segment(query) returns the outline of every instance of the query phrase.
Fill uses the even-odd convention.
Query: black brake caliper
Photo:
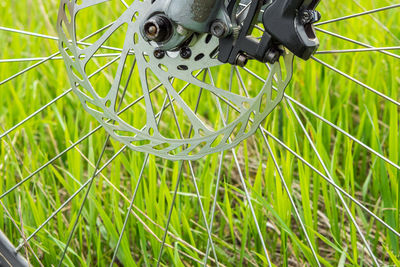
[[[295,55],[305,60],[309,59],[319,46],[319,43],[312,25],[320,19],[320,14],[315,10],[320,0],[273,0],[272,2],[263,0],[251,0],[248,4],[245,17],[238,26],[237,31],[226,37],[220,39],[219,53],[218,58],[221,62],[240,65],[244,65],[248,59],[255,59],[262,62],[268,62],[272,63],[276,62],[279,58],[281,51],[280,47],[284,46]],[[251,36],[254,27],[261,16],[262,22],[265,30],[260,40]],[[241,1],[235,0],[231,0],[227,7],[228,14],[235,14],[232,21],[236,19],[238,7]]]

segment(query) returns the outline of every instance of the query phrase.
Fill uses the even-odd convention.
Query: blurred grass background
[[[399,165],[399,107],[312,60],[305,62],[296,59],[293,79],[285,93]],[[354,226],[350,221],[333,187],[284,148],[269,138],[272,149],[297,205],[319,259],[324,266],[371,266],[373,262]],[[294,106],[336,183],[395,229],[400,232],[399,204],[399,171],[300,107]],[[107,266],[111,259],[145,156],[134,151],[125,151],[96,178],[64,263],[69,266]],[[26,238],[91,176],[106,137],[104,130],[99,130],[12,193],[1,199],[0,228],[16,246],[23,240],[17,226]],[[240,164],[253,200],[256,215],[273,262],[278,266],[314,266],[315,262],[260,132],[237,147]],[[71,92],[0,141],[0,193],[4,192],[97,126],[95,119],[85,113],[77,97]],[[135,266],[154,265],[157,259],[179,169],[179,162],[173,162],[150,156],[128,225],[119,250],[116,265]],[[216,213],[213,225],[213,238],[219,262],[226,266],[261,266],[266,264],[261,245],[231,152],[226,152],[218,193]],[[0,86],[0,133],[4,132],[70,87],[63,61],[52,60]],[[165,266],[195,266],[202,262],[207,245],[207,234],[186,162],[162,259]],[[316,57],[350,75],[395,100],[399,100],[400,78],[400,59],[377,52],[317,55]],[[323,25],[319,28],[377,47],[400,46],[399,8],[375,14]],[[35,266],[57,264],[84,195],[84,190],[37,234],[21,252]],[[3,1],[0,5],[0,26],[56,36],[55,26],[59,1],[28,0],[24,1]],[[324,174],[323,169],[285,99],[265,121],[264,127]],[[384,265],[399,265],[399,239],[356,205],[345,198],[377,258]],[[57,42],[0,30],[1,59],[36,57],[46,57],[58,51]],[[214,196],[219,155],[215,154],[193,163],[203,205],[209,219]],[[394,4],[395,0],[322,1],[318,9],[326,20]],[[110,22],[123,8],[119,1],[111,1],[114,8],[98,10],[83,17],[89,33]],[[361,47],[318,31],[320,50],[349,49]],[[33,62],[0,63],[0,81],[33,64]],[[111,140],[102,161],[102,166],[123,146]],[[259,81],[246,75],[246,85],[251,89]],[[230,75],[228,71],[220,71],[219,80]],[[214,266],[214,255],[210,253],[209,265]],[[398,51],[391,52],[400,57]]]

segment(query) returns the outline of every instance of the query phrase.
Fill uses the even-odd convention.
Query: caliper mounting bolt
[[[226,24],[220,20],[215,20],[211,25],[210,30],[211,34],[216,37],[219,38],[225,37],[227,34],[229,30]]]
[[[273,64],[278,61],[281,54],[279,50],[274,48],[272,48],[268,50],[264,57],[264,61],[269,63]]]
[[[183,47],[181,48],[180,49],[180,56],[185,59],[189,59],[191,57],[192,53],[191,49],[188,47]]]
[[[248,62],[248,58],[245,54],[241,53],[239,53],[236,58],[236,65],[241,66],[239,67],[244,67],[247,63]]]

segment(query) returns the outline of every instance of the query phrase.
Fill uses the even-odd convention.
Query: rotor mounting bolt
[[[239,67],[244,67],[247,63],[248,62],[248,58],[245,54],[241,53],[240,52],[237,56],[236,61],[236,65],[241,66]]]
[[[189,59],[191,57],[192,53],[191,49],[188,47],[182,47],[180,50],[180,56],[185,59]]]
[[[222,37],[226,36],[227,33],[229,29],[228,28],[226,24],[220,20],[215,20],[212,24],[210,28],[210,30],[211,34],[218,38],[222,38]]]
[[[158,59],[162,59],[165,55],[165,51],[164,51],[160,49],[155,49],[153,53],[156,58]]]
[[[155,15],[149,19],[145,22],[143,28],[144,34],[146,38],[152,41],[161,42],[167,41],[171,36],[172,32],[172,25],[169,19],[166,17],[162,15]]]

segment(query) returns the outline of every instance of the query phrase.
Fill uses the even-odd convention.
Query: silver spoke
[[[359,85],[372,92],[390,102],[398,106],[400,106],[400,102],[397,101],[389,97],[373,88],[365,84],[351,76],[343,72],[321,60],[316,58],[313,56],[312,55],[312,59],[317,62],[324,66],[341,75]]]
[[[112,267],[115,261],[124,233],[129,219],[129,216],[132,210],[134,201],[136,197],[143,175],[144,170],[149,158],[149,154],[146,154],[140,173],[138,179],[132,198],[130,202],[129,206],[124,222],[123,226],[121,230],[117,244],[115,250],[114,248],[114,252],[110,265],[110,267]]]
[[[11,215],[9,211],[3,202],[3,201],[0,200],[0,204],[3,208],[3,209],[14,226],[20,234],[25,243],[27,239],[21,226],[21,228],[20,228],[15,220]],[[40,265],[41,266],[43,266],[42,262],[39,259],[37,255],[29,243],[26,243],[26,247],[27,246],[29,251],[33,254],[35,258]],[[27,248],[26,251],[26,256],[28,253]],[[17,252],[20,250],[16,249],[16,253]],[[20,217],[21,222],[22,221],[22,217]],[[27,260],[29,261],[29,259],[27,256]],[[2,256],[1,253],[0,256]],[[27,263],[30,264],[30,262]]]
[[[66,153],[82,142],[90,136],[102,128],[101,124],[100,126],[98,126],[83,137],[74,143],[66,149],[54,157],[49,161],[40,167],[29,175],[14,186],[1,195],[0,196],[0,200],[6,196],[17,188],[24,183],[29,180],[35,175]],[[130,104],[117,113],[119,115],[126,111],[133,106],[140,102],[144,97],[145,96],[141,96]],[[162,86],[161,82],[160,84],[156,85],[153,89],[148,92],[152,93]],[[183,93],[187,88],[190,84],[188,82],[179,92],[179,94]],[[202,71],[200,71],[194,76],[198,76]],[[160,112],[155,116],[156,118],[159,116]],[[110,122],[111,120],[110,119],[105,122]]]
[[[119,237],[113,256],[112,260],[110,264],[110,267],[112,267],[117,255],[126,227],[126,226],[128,222],[130,213],[132,210],[134,201],[143,176],[144,169],[147,163],[149,158],[149,154],[146,154],[140,173],[137,184],[136,185],[128,210],[127,214],[125,218],[124,224],[120,234]],[[166,105],[166,99],[165,97],[164,102],[162,108],[159,114],[159,118],[157,123],[159,123],[161,119],[162,115],[166,108],[165,103]],[[130,74],[130,78],[131,77],[133,69],[132,67]],[[128,84],[128,82],[125,88],[126,89]],[[169,103],[172,105],[172,102]]]
[[[33,65],[26,68],[15,74],[4,80],[0,82],[0,85],[2,85],[33,69],[41,65],[42,64],[51,60],[57,56],[60,55],[60,52],[57,52],[47,57]],[[85,40],[86,40],[112,26],[115,23],[110,23],[93,33],[83,38],[79,43],[86,45],[90,45],[92,44],[84,43],[80,43]],[[117,48],[101,47],[119,51],[123,51],[122,50]],[[0,27],[0,30],[4,30],[7,29],[8,31],[13,30],[8,28]],[[16,31],[19,33],[27,34],[30,32],[18,31],[20,30]],[[37,36],[33,33],[29,34],[35,36]],[[36,37],[40,37],[42,35],[38,34],[40,35]]]
[[[305,235],[315,260],[318,266],[321,266],[316,253],[313,245],[306,229],[303,221],[299,213],[296,205],[295,204],[285,180],[278,163],[275,157],[268,141],[265,136],[263,134],[263,138],[269,152],[274,163],[276,169],[281,180],[285,190],[288,196],[297,218]],[[246,95],[248,95],[248,91],[241,75],[236,66],[235,68],[235,72],[238,79]],[[262,133],[261,125],[259,128]]]
[[[4,193],[0,195],[0,199],[4,198],[6,196],[23,184],[29,180],[34,176],[51,164],[56,160],[72,149],[79,144],[85,140],[100,129],[103,127],[99,126],[98,126],[83,137],[81,138],[70,146],[57,155],[30,174],[25,178],[9,189]]]
[[[236,167],[238,170],[238,172],[242,186],[245,192],[246,199],[249,205],[250,210],[259,236],[260,241],[262,245],[265,256],[269,266],[271,267],[272,265],[267,249],[265,243],[261,230],[259,226],[258,222],[252,203],[250,195],[248,191],[246,183],[244,179],[242,171],[238,160],[236,154],[235,148],[231,149],[235,163]],[[219,112],[224,126],[226,126],[226,121],[224,118],[222,109],[221,104],[219,101],[219,98],[216,97],[216,102],[217,100]],[[210,70],[208,70],[210,75],[211,83],[214,84],[214,81]],[[230,103],[228,104],[232,107]],[[229,140],[230,142],[230,137]]]
[[[288,196],[296,216],[299,222],[307,240],[307,242],[311,250],[315,260],[318,266],[322,266],[321,265],[319,261],[313,245],[306,229],[303,221],[299,213],[296,205],[291,195],[291,193],[287,185],[281,170],[273,152],[269,143],[263,134],[265,144],[267,145],[267,148],[272,159],[274,163],[276,169],[281,180],[285,190]],[[261,132],[261,127],[260,130]]]
[[[331,23],[345,20],[353,18],[371,14],[375,13],[400,7],[400,4],[396,4],[392,5],[367,11],[350,15],[338,18],[320,22],[315,24],[317,26],[318,26]]]
[[[315,27],[316,30],[323,33],[330,35],[335,37],[346,41],[355,44],[365,47],[370,48],[374,48],[374,47],[368,44],[362,43],[364,42],[357,41],[347,37],[340,35],[336,33],[331,32],[317,27]],[[395,58],[400,59],[400,55],[398,55],[382,50],[377,51],[379,52]]]
[[[36,33],[27,31],[9,28],[0,26],[0,30],[10,32],[36,37],[52,40],[57,41],[60,39],[57,37],[41,34]],[[79,41],[77,41],[77,44],[88,46],[92,45],[94,44],[83,42],[86,40],[94,36],[96,34],[108,28],[114,24],[114,22],[110,23],[112,24],[107,25],[96,31],[94,35],[93,33],[84,38]],[[111,50],[117,51],[121,52],[122,50],[119,48],[108,46],[101,46],[101,48]]]
[[[284,143],[262,127],[261,128],[263,134],[266,134],[272,138],[306,165],[323,178],[332,186],[339,191],[348,198],[355,203],[361,208],[364,210],[397,236],[400,237],[400,233],[398,232],[393,228],[385,222],[378,216],[371,211],[345,191],[340,187],[337,185],[326,176],[308,162],[298,154],[291,149],[287,146]],[[252,73],[250,70],[246,70],[246,68],[244,68],[247,72]],[[254,77],[258,77],[257,75],[253,73]],[[234,106],[230,105],[231,108],[235,108]],[[252,118],[250,121],[253,122]],[[228,105],[231,103],[227,103]]]
[[[218,266],[219,266],[217,255],[215,249],[214,243],[212,239],[212,237],[209,226],[207,220],[203,205],[201,199],[194,172],[191,161],[188,161],[190,172],[195,188],[198,201],[201,211],[202,215],[205,225],[207,231],[208,237],[209,243],[210,241],[211,248],[213,252],[217,267]]]
[[[220,181],[222,170],[222,165],[224,157],[225,152],[221,152],[219,155],[219,160],[217,177],[213,202],[211,210],[210,221],[210,232],[212,233],[214,219],[216,206],[218,195]],[[208,257],[209,255],[209,251],[211,243],[210,240],[207,240],[207,244],[206,253],[204,260],[204,266],[207,266]]]
[[[391,47],[385,47],[371,48],[357,49],[353,49],[335,50],[324,50],[318,51],[314,54],[331,54],[350,53],[371,52],[387,51],[394,50],[400,50],[400,46],[395,46]]]
[[[127,8],[129,8],[129,6],[124,0],[120,0],[123,5]]]
[[[400,170],[400,166],[367,145],[338,126],[329,121],[303,104],[293,98],[285,93],[283,97],[289,100],[291,100],[290,101],[308,112],[330,126],[348,137],[366,149],[370,152],[374,154],[392,166]],[[263,82],[265,82],[265,80],[250,70],[246,68],[243,69],[254,77]]]
[[[398,232],[393,228],[385,222],[378,216],[371,211],[360,202],[343,189],[333,182],[325,175],[321,172],[315,167],[301,156],[292,149],[286,145],[283,141],[280,140],[271,133],[262,127],[261,128],[263,136],[267,135],[286,150],[288,151],[295,157],[325,180],[332,186],[339,191],[362,209],[379,222],[389,230],[397,236],[400,237],[400,233]]]
[[[290,101],[290,100],[285,99],[295,117],[309,143],[311,146],[320,163],[329,179],[330,180],[334,183],[335,183],[329,171],[319,153],[315,146],[304,125],[298,115],[296,111]],[[336,193],[342,203],[343,207],[344,207],[349,218],[350,218],[361,238],[376,266],[380,266],[374,254],[371,249],[369,244],[356,221],[344,199],[340,191],[335,188]]]
[[[0,85],[2,85],[10,81],[27,72],[39,66],[44,63],[49,61],[60,54],[60,52],[57,52],[40,61],[35,64],[28,67],[9,77],[2,81],[0,81]]]
[[[210,240],[212,249],[213,251],[216,262],[216,265],[219,266],[218,259],[215,250],[210,231],[205,213],[204,208],[202,204],[199,191],[193,169],[191,161],[188,161],[191,176],[196,190],[196,194],[199,202],[199,204],[204,222],[207,230],[208,238]],[[171,98],[169,94],[169,91],[166,87],[166,93],[169,100],[173,115],[175,122],[179,132],[180,137],[183,139],[183,136],[181,128],[177,118],[176,114]],[[158,267],[159,265],[161,260],[161,256],[162,254],[160,252],[159,256],[159,260],[157,263]],[[201,96],[201,92],[200,92],[197,103],[199,103],[199,100]],[[196,109],[193,113],[194,115],[197,110],[198,105],[197,107],[196,105]],[[172,213],[172,210],[171,209],[169,215],[173,214]],[[190,131],[191,132],[193,128],[191,126]],[[183,163],[182,161],[182,167],[180,168],[183,168]],[[165,241],[163,238],[163,243],[165,243]],[[163,237],[166,237],[165,233]],[[175,196],[176,192],[174,192]],[[172,91],[175,92],[175,90]],[[189,135],[190,137],[190,132]]]
[[[8,135],[8,134],[16,129],[29,120],[50,106],[54,103],[68,94],[72,91],[72,88],[69,88],[69,89],[48,103],[44,105],[39,109],[28,116],[23,120],[12,127],[11,128],[0,135],[0,140],[4,137]],[[88,77],[89,79],[98,73],[112,64],[120,58],[119,54],[117,57],[94,72],[90,75]]]
[[[107,134],[107,136],[102,149],[99,157],[95,166],[95,169],[91,179],[89,183],[84,197],[72,228],[70,233],[62,255],[58,265],[60,267],[67,252],[70,243],[74,234],[76,227],[78,223],[86,201],[88,197],[95,178],[101,162],[110,138],[110,134]],[[134,68],[136,64],[136,60],[135,60],[132,65],[129,75],[120,99],[119,104],[118,102],[117,112],[119,112],[125,96],[127,91],[128,85],[132,76]],[[120,85],[120,81],[119,80],[118,85]]]
[[[92,180],[96,177],[108,166],[128,147],[124,146],[113,156],[100,168],[97,171],[93,177],[80,186],[80,188],[76,191],[56,210],[25,240],[19,244],[19,246],[15,249],[18,251],[26,244],[46,225],[60,212],[82,191],[91,181]]]
[[[166,239],[168,232],[169,226],[171,219],[174,206],[181,178],[183,169],[183,161],[180,161],[179,173],[178,174],[177,181],[175,187],[173,196],[167,219],[167,220],[163,236],[160,251],[158,257],[157,263],[157,267],[159,267],[161,262],[161,259],[164,247],[166,243]]]
[[[66,243],[58,265],[58,267],[61,267],[63,261],[68,249],[70,243],[74,234],[76,227],[79,222],[80,216],[83,210],[85,204],[88,197],[95,178],[96,174],[99,169],[101,161],[105,152],[108,142],[110,138],[110,135],[107,135],[106,139],[103,145],[99,158],[98,158],[94,172],[88,183],[85,195],[81,203],[78,213],[76,217],[72,228],[69,234],[68,239]]]
[[[24,62],[41,61],[46,59],[46,57],[37,57],[33,58],[20,58],[4,59],[0,59],[0,63],[9,63]],[[92,58],[113,57],[115,57],[121,54],[119,53],[107,53],[105,54],[97,54],[92,56]],[[63,60],[63,57],[59,56],[49,59],[52,60]],[[75,59],[74,55],[70,57],[73,59]],[[84,55],[83,55],[79,58],[84,58]]]
[[[235,163],[237,168],[241,183],[245,192],[245,195],[251,211],[254,223],[255,223],[256,227],[263,249],[263,251],[266,257],[269,266],[272,267],[272,264],[267,250],[263,236],[260,228],[258,222],[252,203],[250,195],[248,191],[246,183],[244,179],[242,171],[235,151],[233,148],[232,151]]]

